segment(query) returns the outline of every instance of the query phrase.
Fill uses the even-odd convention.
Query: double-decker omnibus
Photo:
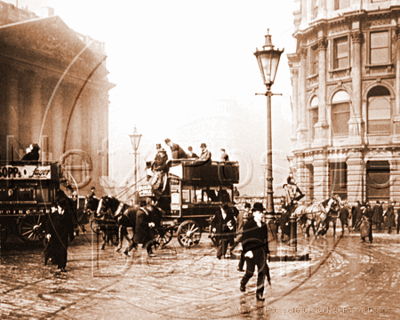
[[[45,214],[49,213],[56,197],[56,192],[59,188],[62,175],[60,164],[56,163],[31,161],[0,161],[0,234],[2,243],[4,243],[10,233],[16,233],[24,242],[32,243],[40,241],[42,237],[42,225]]]
[[[227,203],[232,206],[234,205],[233,193],[234,185],[239,183],[239,166],[238,162],[219,162],[215,161],[204,164],[202,162],[194,160],[171,160],[170,167],[166,184],[161,196],[157,199],[159,207],[164,210],[163,220],[174,221],[175,224],[179,226],[177,230],[177,239],[182,246],[191,246],[199,243],[202,231],[204,231],[208,228],[211,216],[212,218],[223,204]],[[140,186],[139,197],[156,197],[150,184]]]

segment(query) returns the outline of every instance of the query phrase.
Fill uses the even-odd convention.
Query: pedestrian
[[[355,205],[352,209],[352,224],[353,230],[358,231],[358,226],[361,219],[361,205],[360,201],[357,201],[356,206]]]
[[[221,161],[229,161],[229,155],[227,154],[225,149],[223,148],[221,148]]]
[[[383,221],[383,209],[381,203],[378,201],[376,201],[376,203],[373,208],[373,212],[372,223],[376,225],[376,229],[380,231],[381,231],[381,225]]]
[[[263,297],[265,277],[267,275],[269,281],[269,270],[267,262],[267,257],[269,253],[268,244],[268,231],[267,226],[263,221],[263,215],[264,209],[262,203],[255,203],[252,210],[253,219],[249,219],[244,226],[242,240],[244,254],[246,265],[246,271],[240,283],[240,291],[245,292],[246,290],[246,285],[254,273],[255,267],[256,265],[258,274],[257,281],[256,297],[258,301],[263,301],[266,299]]]
[[[227,253],[228,245],[233,246],[234,242],[236,228],[235,225],[236,224],[234,216],[228,205],[229,204],[223,204],[218,211],[215,216],[212,222],[212,227],[213,233],[217,236],[215,236],[217,244],[217,258],[219,259],[224,258]]]
[[[250,203],[245,202],[247,203],[244,204],[244,209],[239,211],[239,213],[236,220],[236,235],[234,243],[231,248],[232,252],[238,244],[242,243],[243,229],[244,225],[248,220],[250,216],[251,207]],[[239,262],[237,268],[238,271],[243,272],[244,261],[243,246],[242,249]]]
[[[388,234],[390,234],[392,230],[392,227],[395,227],[395,216],[394,207],[396,202],[394,201],[392,201],[389,205],[384,215],[385,217],[384,223],[388,228]]]
[[[57,198],[55,207],[52,207],[51,212],[47,217],[45,224],[46,239],[47,243],[45,249],[45,266],[49,258],[52,258],[53,262],[57,265],[61,272],[66,272],[68,241],[72,241],[74,237],[72,217],[72,210],[69,201],[64,198]]]
[[[146,199],[146,203],[145,207],[140,207],[136,214],[135,232],[134,239],[134,244],[142,244],[142,248],[145,248],[148,254],[152,254],[152,249],[151,242],[154,238],[155,235],[154,228],[156,225],[152,219],[151,212],[151,198]]]
[[[366,202],[362,209],[361,217],[359,221],[356,225],[354,229],[360,228],[360,235],[363,242],[365,242],[365,238],[368,237],[371,244],[373,240],[372,229],[372,221],[373,211],[370,206],[369,202]]]
[[[349,213],[347,201],[340,210],[339,217],[339,218],[341,222],[342,232],[344,235],[345,228],[346,226],[349,231],[350,234],[350,229],[348,225],[348,223]]]
[[[204,164],[211,162],[211,159],[212,155],[210,151],[208,151],[207,146],[205,143],[201,143],[200,147],[202,151],[200,156],[198,160],[199,161],[200,161]]]
[[[40,156],[39,153],[40,148],[38,144],[34,143],[35,144],[30,144],[30,146],[26,149],[26,153],[21,160],[24,161],[38,161]]]
[[[198,159],[199,157],[195,152],[194,154],[193,150],[192,146],[189,146],[188,149],[188,154],[187,152],[188,158],[194,159]]]
[[[171,149],[172,159],[187,159],[188,157],[188,156],[185,152],[178,144],[172,143],[172,141],[171,140],[167,138],[165,141],[166,145],[168,145]]]

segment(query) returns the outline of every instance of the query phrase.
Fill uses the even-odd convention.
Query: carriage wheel
[[[8,237],[9,231],[9,226],[6,224],[1,224],[0,227],[0,242],[1,240],[0,245],[1,245],[5,243]]]
[[[92,221],[91,219],[90,226],[92,230],[95,234],[100,234],[100,227],[98,223],[97,219],[93,219]]]
[[[42,226],[43,222],[43,216],[39,215],[40,216],[36,216],[30,215],[31,216],[26,216],[20,219],[18,230],[19,230],[19,236],[24,242],[29,243],[36,243],[40,242],[43,238],[44,235]]]
[[[179,227],[177,233],[177,239],[181,246],[186,247],[191,247],[196,245],[200,242],[201,234],[201,228],[198,223],[192,220],[187,220],[182,223]]]
[[[163,246],[169,243],[172,239],[173,235],[173,230],[171,229],[167,229],[162,235],[158,234],[157,235],[155,238],[158,243],[162,246]]]

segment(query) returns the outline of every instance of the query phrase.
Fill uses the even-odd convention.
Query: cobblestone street
[[[26,248],[18,244],[2,250],[0,270],[1,274],[1,319],[225,319],[343,319],[378,319],[394,319],[400,317],[400,304],[398,298],[400,287],[400,269],[399,265],[400,235],[375,234],[374,244],[361,243],[358,235],[349,236],[346,231],[345,237],[334,239],[330,234],[325,239],[309,240],[299,239],[299,254],[304,249],[310,250],[311,262],[270,262],[272,286],[265,289],[265,302],[257,302],[255,296],[256,277],[252,278],[244,294],[239,291],[239,282],[243,274],[236,271],[237,259],[218,260],[208,238],[204,234],[199,246],[191,249],[183,249],[174,238],[168,246],[149,258],[140,249],[132,253],[131,258],[114,251],[115,247],[107,246],[105,250],[100,250],[95,238],[81,234],[69,248],[67,273],[58,273],[55,266],[43,266],[42,248]]]

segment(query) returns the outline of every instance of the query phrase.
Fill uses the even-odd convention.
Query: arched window
[[[315,139],[315,126],[318,121],[318,98],[316,95],[312,100],[310,106],[309,114],[310,116],[310,123],[311,135],[312,139]]]
[[[390,101],[390,93],[388,89],[382,86],[372,88],[368,94],[368,109],[367,113],[368,125],[367,130],[368,134],[390,134],[390,122],[391,118]]]
[[[344,91],[338,91],[334,96],[332,100],[332,112],[331,116],[333,136],[348,136],[348,122],[350,118],[350,101],[348,93]]]

